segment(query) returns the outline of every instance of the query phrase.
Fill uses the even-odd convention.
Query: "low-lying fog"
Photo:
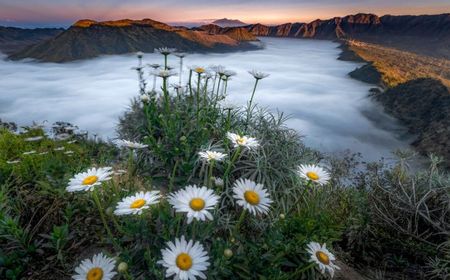
[[[328,41],[264,38],[266,49],[257,51],[220,54],[194,54],[185,58],[185,65],[202,65],[220,64],[239,73],[228,84],[229,101],[244,105],[250,96],[254,81],[247,71],[253,69],[271,73],[269,77],[260,82],[255,99],[260,105],[269,107],[274,111],[279,110],[291,115],[288,125],[304,135],[306,144],[324,151],[340,153],[346,149],[350,149],[355,152],[362,152],[366,160],[377,160],[381,157],[391,157],[391,150],[407,147],[406,140],[399,137],[405,133],[393,119],[382,113],[382,109],[367,97],[370,86],[350,78],[346,75],[359,64],[337,60],[340,51],[337,44]],[[85,61],[61,64],[5,61],[2,55],[0,62],[0,118],[26,125],[34,121],[42,121],[47,120],[50,124],[58,120],[71,122],[86,130],[104,137],[114,138],[117,119],[130,103],[130,99],[138,94],[138,85],[136,72],[130,69],[138,63],[134,55],[121,55],[119,56],[107,56]],[[145,54],[144,63],[162,63],[162,57],[156,54]],[[177,66],[178,61],[173,56],[169,64]],[[178,81],[178,77],[173,77],[172,82]]]

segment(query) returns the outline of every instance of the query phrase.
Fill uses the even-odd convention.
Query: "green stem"
[[[247,116],[246,125],[247,127],[252,113],[252,105],[254,97],[259,79],[256,79],[252,94],[251,96],[247,110]]]
[[[235,226],[234,231],[234,235],[238,235],[236,234],[239,233],[240,228],[245,218],[246,213],[246,209],[242,209],[244,210],[242,211],[238,221],[236,225]]]
[[[165,61],[165,70],[169,69],[167,68],[168,64],[168,55],[164,55]]]
[[[95,188],[94,187],[93,195],[94,201],[99,211],[99,213],[105,229],[106,229],[107,233],[113,244],[116,249],[120,249],[120,247],[116,242],[110,229],[106,221],[106,219],[104,215],[98,195],[97,189]]]
[[[171,192],[173,188],[174,184],[174,180],[175,178],[176,172],[179,162],[180,161],[176,160],[174,167],[171,174],[169,186],[169,192]]]
[[[167,77],[164,77],[163,80],[163,93],[165,102],[165,106],[166,114],[169,114],[170,112],[169,104],[170,102],[169,98],[169,94],[167,90]]]
[[[196,96],[197,112],[196,111],[197,115],[197,122],[199,119],[200,97],[200,86],[201,74],[199,73],[198,72],[197,89]]]
[[[213,175],[213,170],[215,162],[216,161],[212,160],[209,165],[208,175],[207,177],[207,181],[205,185],[205,186],[209,186],[213,185],[211,183],[212,173]]]
[[[241,148],[242,147],[238,146],[235,151],[230,161],[224,174],[224,179],[228,180],[228,176],[234,163],[237,159],[240,154]]]

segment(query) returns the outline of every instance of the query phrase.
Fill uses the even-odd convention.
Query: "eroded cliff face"
[[[249,32],[256,36],[269,36],[334,40],[339,39],[354,39],[383,45],[430,56],[450,58],[450,14],[414,16],[384,16],[380,17],[373,14],[357,14],[344,17],[337,17],[326,20],[316,20],[309,23],[290,23],[274,26],[267,26],[259,24],[245,26]]]
[[[235,40],[240,41],[258,41],[257,37],[247,30],[247,28],[241,27],[221,27],[217,25],[213,24],[207,24],[209,25],[204,25],[194,29],[196,30],[200,30],[208,32],[208,34],[215,35],[225,35]]]
[[[413,134],[417,135],[416,140],[412,143],[422,154],[426,155],[432,153],[440,156],[444,158],[448,167],[450,167],[450,91],[438,80],[427,78],[422,78],[409,81],[389,89],[384,92],[378,94],[374,97],[383,104],[387,111],[405,124]]]

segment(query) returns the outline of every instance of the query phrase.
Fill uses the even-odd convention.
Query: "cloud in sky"
[[[179,1],[171,0],[159,1],[137,0],[109,0],[105,1],[97,0],[86,1],[82,0],[42,0],[38,1],[24,0],[0,0],[0,22],[15,22],[69,24],[81,18],[89,18],[100,20],[127,18],[142,18],[147,17],[168,22],[194,21],[209,18],[220,18],[225,17],[238,18],[247,22],[278,23],[289,21],[308,21],[318,18],[326,18],[360,12],[371,12],[379,14],[413,14],[450,12],[450,2],[446,0],[431,0],[427,1],[419,0],[289,0],[250,0],[246,1],[234,0],[223,1],[215,0],[187,0]]]

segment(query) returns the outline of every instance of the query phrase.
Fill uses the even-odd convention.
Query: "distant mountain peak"
[[[221,27],[234,27],[243,26],[247,25],[247,24],[237,19],[233,19],[223,18],[221,19],[214,20],[214,21],[210,23],[213,24],[217,25]]]

